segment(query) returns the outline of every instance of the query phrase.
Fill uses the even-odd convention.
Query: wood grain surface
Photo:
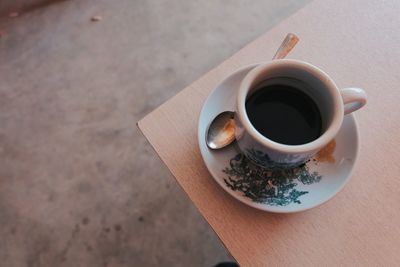
[[[140,121],[139,126],[146,137],[182,187],[237,261],[243,266],[398,266],[400,262],[400,62],[400,1],[395,0],[379,1],[352,0],[348,1],[321,0],[315,1],[244,48],[186,88]],[[300,213],[287,215],[267,213],[245,206],[225,193],[213,180],[202,161],[197,142],[197,121],[202,104],[209,93],[225,76],[246,64],[270,59],[284,37],[289,32],[297,33],[301,41],[288,57],[307,61],[320,67],[335,80],[339,87],[357,86],[365,89],[370,97],[367,106],[357,113],[361,142],[360,155],[350,182],[338,195],[328,202],[314,209]]]

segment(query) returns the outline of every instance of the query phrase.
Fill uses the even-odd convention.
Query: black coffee
[[[273,84],[261,88],[252,95],[246,101],[246,109],[248,117],[253,125],[262,135],[276,142],[291,145],[298,145],[310,142],[318,138],[322,132],[322,121],[320,112],[315,102],[306,94],[292,86],[281,84]]]

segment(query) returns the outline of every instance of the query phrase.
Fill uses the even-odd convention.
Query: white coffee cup
[[[305,162],[313,156],[330,142],[337,134],[342,124],[344,116],[360,108],[366,104],[367,96],[364,90],[357,88],[353,88],[339,89],[334,82],[327,74],[317,67],[303,61],[288,59],[282,59],[260,64],[248,73],[242,81],[237,95],[236,112],[235,120],[236,124],[235,134],[238,145],[242,152],[252,161],[260,166],[270,168],[288,168],[297,166]],[[245,105],[247,99],[261,87],[273,79],[280,79],[282,83],[293,83],[288,84],[302,91],[311,97],[317,105],[320,111],[322,120],[322,134],[316,139],[308,143],[299,145],[289,145],[276,142],[266,137],[256,130],[250,121],[247,114]],[[265,117],[269,114],[261,114]]]

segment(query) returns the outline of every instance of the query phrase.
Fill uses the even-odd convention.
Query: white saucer
[[[205,135],[208,125],[221,111],[234,111],[234,105],[239,84],[244,77],[255,65],[251,65],[243,68],[233,73],[220,83],[211,93],[204,104],[199,117],[198,138],[200,149],[203,159],[209,171],[217,183],[232,196],[242,202],[252,207],[270,212],[287,213],[302,211],[312,208],[325,202],[338,193],[349,180],[358,155],[358,131],[354,114],[346,115],[341,128],[335,139],[336,147],[333,153],[334,162],[330,162],[313,159],[297,172],[302,173],[307,172],[305,176],[297,175],[288,178],[286,174],[280,173],[284,177],[277,179],[276,173],[273,174],[274,179],[269,181],[270,173],[265,174],[262,169],[258,169],[247,163],[245,158],[236,155],[241,153],[235,143],[221,150],[210,150],[205,143]],[[247,181],[254,178],[258,181],[251,180],[252,188],[261,182],[261,188],[256,188],[257,197],[254,197],[254,190],[249,188]],[[246,185],[237,189],[238,180]],[[247,172],[243,175],[238,173],[251,170],[251,175]],[[244,195],[246,191],[248,196]]]

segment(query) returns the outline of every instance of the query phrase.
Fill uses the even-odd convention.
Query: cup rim
[[[260,144],[279,152],[284,153],[304,153],[316,151],[327,145],[337,134],[342,124],[344,113],[343,101],[339,90],[333,80],[323,71],[319,68],[309,63],[303,61],[291,59],[280,59],[278,60],[273,60],[266,63],[262,63],[250,71],[241,82],[238,92],[236,105],[238,118],[246,131]],[[251,123],[248,117],[245,107],[246,98],[252,81],[262,73],[276,67],[281,67],[284,66],[291,66],[305,70],[322,81],[333,99],[334,111],[332,122],[321,136],[309,143],[298,145],[289,145],[276,142],[264,136],[259,132],[255,128]]]

